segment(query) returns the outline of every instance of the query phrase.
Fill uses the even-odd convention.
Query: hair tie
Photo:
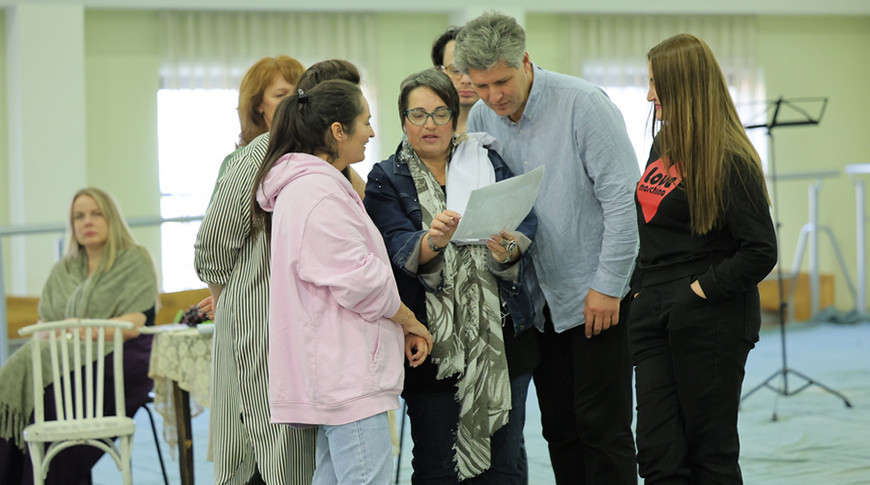
[[[304,92],[302,89],[298,89],[298,102],[301,104],[306,104],[308,101],[308,97]]]

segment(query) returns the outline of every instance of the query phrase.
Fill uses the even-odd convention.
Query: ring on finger
[[[502,247],[508,247],[509,243],[509,241],[505,238],[503,238],[500,244],[501,244]]]
[[[513,253],[516,248],[517,245],[515,241],[511,240],[508,245],[505,246],[508,252],[509,253]]]

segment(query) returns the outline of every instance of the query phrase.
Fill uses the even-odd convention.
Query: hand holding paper
[[[483,244],[494,234],[515,230],[532,209],[543,177],[544,167],[540,166],[528,173],[498,182],[472,191],[458,227],[453,235],[452,241],[457,244]]]
[[[456,230],[461,218],[460,214],[451,210],[446,210],[434,216],[430,229],[428,237],[437,247],[442,248],[448,245]]]

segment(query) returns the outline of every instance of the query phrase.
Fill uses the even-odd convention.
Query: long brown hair
[[[263,114],[259,112],[259,107],[263,100],[265,90],[269,87],[276,74],[280,74],[290,84],[295,86],[303,72],[304,68],[300,62],[293,58],[283,55],[272,57],[266,57],[256,62],[247,72],[240,83],[238,111],[241,128],[239,146],[246,145],[255,138],[268,130]]]
[[[706,234],[721,223],[726,204],[723,194],[728,186],[735,164],[745,164],[736,172],[744,186],[759,185],[767,193],[759,156],[749,140],[739,119],[720,67],[711,50],[704,41],[690,34],[678,34],[663,41],[651,49],[647,55],[656,92],[661,105],[662,122],[653,123],[653,135],[657,137],[658,151],[667,167],[676,165],[681,173],[688,200],[691,226],[693,234]]]

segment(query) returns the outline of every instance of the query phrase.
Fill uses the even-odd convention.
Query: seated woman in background
[[[459,95],[447,75],[433,68],[407,77],[400,86],[399,113],[405,137],[392,157],[375,165],[369,174],[365,207],[384,237],[403,301],[430,330],[435,342],[431,361],[415,368],[407,368],[403,396],[407,404],[413,442],[412,483],[491,483],[500,485],[529,483],[523,436],[526,398],[532,371],[539,361],[537,332],[529,328],[543,321],[543,297],[531,299],[532,292],[539,292],[528,254],[538,223],[532,212],[518,228],[492,235],[485,245],[450,245],[461,215],[446,208],[447,196],[467,197],[472,190],[513,176],[493,146],[495,140],[485,133],[456,134]]]
[[[135,324],[136,328],[124,332],[124,368],[126,404],[126,415],[132,417],[145,402],[154,383],[147,377],[152,336],[139,334],[139,327],[153,324],[158,295],[155,269],[148,251],[136,242],[113,199],[103,191],[95,188],[87,188],[77,192],[73,198],[69,215],[70,238],[67,253],[53,268],[44,286],[38,309],[40,321],[46,322],[74,318],[95,318],[125,320]],[[29,342],[11,356],[0,370],[0,484],[12,485],[33,483],[32,469],[22,434],[24,428],[31,422],[35,398],[44,399],[46,419],[54,419],[55,409],[50,375],[45,381],[47,386],[44,396],[33,396]],[[91,468],[103,454],[102,450],[89,446],[76,446],[60,452],[51,462],[46,484],[78,485],[91,483]],[[112,355],[105,356],[106,388],[110,390],[112,383]],[[106,392],[104,396],[104,410],[114,410],[114,393]]]

